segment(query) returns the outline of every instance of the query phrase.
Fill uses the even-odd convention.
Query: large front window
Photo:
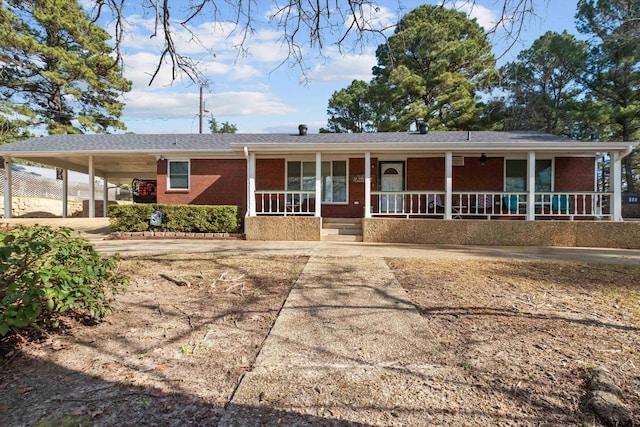
[[[346,203],[347,199],[347,173],[346,161],[342,160],[326,161],[321,162],[321,173],[322,201],[326,203]],[[315,162],[288,161],[287,164],[287,191],[315,191]]]
[[[527,192],[527,160],[507,159],[506,163],[505,192]],[[535,171],[535,192],[552,192],[552,161],[549,159],[536,160]]]
[[[168,160],[168,189],[173,190],[179,189],[180,190],[189,190],[189,161],[177,160]]]

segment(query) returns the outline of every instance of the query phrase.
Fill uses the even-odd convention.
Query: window
[[[190,165],[189,161],[168,160],[168,189],[173,190],[189,190],[189,173]]]
[[[328,203],[346,203],[347,199],[347,172],[346,161],[342,160],[336,161],[325,161],[321,162],[321,175],[322,201]],[[292,191],[315,191],[315,162],[288,161],[287,164],[287,190]]]
[[[322,194],[323,202],[343,203],[347,202],[346,176],[346,161],[333,161],[329,162],[322,162],[322,175],[323,189]]]
[[[505,192],[523,192],[527,191],[527,160],[506,160]],[[552,192],[552,160],[547,159],[536,160],[535,171],[535,192]]]

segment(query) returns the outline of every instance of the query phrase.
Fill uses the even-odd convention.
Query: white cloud
[[[127,117],[136,118],[162,117],[166,119],[170,118],[189,117],[198,113],[199,105],[199,93],[185,93],[177,94],[171,90],[134,90],[125,96],[126,105],[124,111]]]
[[[131,55],[126,55],[123,57],[124,65],[123,69],[125,77],[133,82],[133,88],[140,87],[144,87],[148,85],[154,72],[158,66],[159,56],[154,53],[141,52]],[[168,86],[172,84],[172,77],[170,64],[164,64],[154,82],[154,86]]]
[[[396,13],[386,7],[367,4],[361,6],[361,7],[357,17],[358,18],[359,28],[372,31],[389,32],[393,30],[398,21],[398,17]],[[354,20],[352,14],[350,14],[346,17],[345,28],[349,28]]]
[[[296,112],[297,109],[286,104],[267,93],[261,92],[240,91],[236,92],[231,92],[216,93],[208,98],[207,107],[215,116],[239,116],[262,115],[281,115]]]
[[[194,117],[198,115],[199,107],[199,94],[195,87],[192,93],[183,92],[178,94],[170,88],[155,90],[135,90],[125,96],[126,107],[124,112],[126,117],[136,120],[147,118],[163,119],[163,120]],[[205,106],[215,117],[224,116],[277,115],[282,115],[298,111],[278,99],[273,98],[271,94],[262,92],[237,91],[211,94],[205,95]]]
[[[454,9],[464,12],[472,19],[476,19],[479,25],[483,27],[486,31],[493,29],[498,22],[498,18],[495,12],[490,9],[470,1],[456,1],[454,4]]]
[[[371,68],[377,64],[376,56],[371,49],[367,53],[360,55],[345,55],[338,52],[336,48],[328,51],[329,60],[323,63],[318,64],[306,77],[312,82],[349,81],[356,79],[368,81],[372,78]]]

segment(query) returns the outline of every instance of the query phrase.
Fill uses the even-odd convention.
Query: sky
[[[255,31],[244,41],[246,52],[242,55],[236,47],[241,41],[242,33],[228,34],[231,24],[222,21],[216,22],[211,14],[205,15],[191,26],[193,33],[188,33],[177,22],[172,24],[178,49],[196,59],[209,84],[203,89],[204,117],[204,132],[208,133],[208,120],[212,115],[219,123],[226,122],[237,125],[238,133],[296,133],[299,124],[307,124],[310,134],[327,125],[327,103],[333,93],[348,86],[355,79],[370,81],[372,67],[376,64],[375,51],[383,38],[372,38],[359,45],[349,38],[342,53],[335,44],[335,38],[328,37],[321,57],[317,48],[302,46],[305,69],[285,63],[287,50],[281,43],[282,31],[267,21],[273,13],[273,2],[261,0],[252,6],[269,8],[252,10]],[[123,45],[125,77],[133,82],[132,91],[124,95],[125,108],[122,120],[127,125],[127,132],[142,133],[199,133],[199,85],[180,75],[172,82],[170,66],[164,66],[150,85],[151,75],[157,66],[162,44],[158,37],[153,37],[154,17],[142,10],[133,8],[126,11],[126,34]],[[498,31],[491,39],[496,56],[503,55],[498,64],[513,60],[521,50],[530,47],[533,41],[548,31],[577,33],[575,27],[576,0],[534,0],[534,15],[526,20],[523,35],[507,53],[503,32]],[[390,27],[404,14],[424,3],[436,3],[438,1],[380,0],[371,14],[375,26]],[[459,1],[459,6],[486,28],[491,27],[503,4],[503,0],[476,0],[473,10]],[[186,6],[187,0],[172,0],[171,5],[177,11]],[[104,25],[112,29],[113,23],[105,20]],[[129,0],[128,5],[134,5],[140,2]],[[392,28],[385,34],[392,35]],[[84,0],[87,5],[93,2]]]

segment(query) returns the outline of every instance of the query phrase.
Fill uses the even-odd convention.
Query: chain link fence
[[[32,173],[28,173],[12,170],[12,196],[19,197],[30,197],[62,200],[63,190],[63,181],[36,175]],[[89,195],[90,187],[88,183],[68,183],[68,200],[75,201],[89,200]],[[108,188],[108,200],[131,200],[131,190],[115,187]],[[95,200],[103,200],[103,184],[95,184]],[[0,195],[4,196],[4,188],[5,170],[0,168],[0,178],[2,182],[0,185]]]

